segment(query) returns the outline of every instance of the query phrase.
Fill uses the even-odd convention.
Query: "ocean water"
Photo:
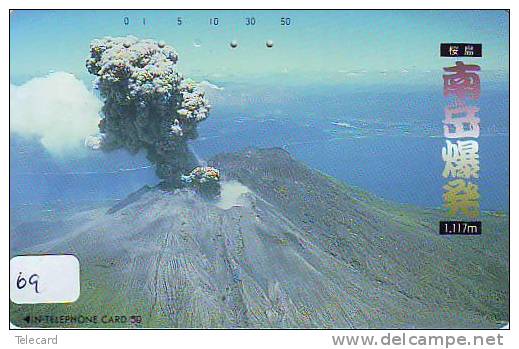
[[[356,186],[389,200],[424,207],[439,207],[442,203],[442,186],[447,182],[441,175],[444,164],[441,157],[441,149],[445,142],[442,136],[442,121],[445,102],[440,89],[422,89],[388,92],[378,89],[360,92],[323,86],[309,89],[239,86],[238,88],[228,87],[212,96],[213,108],[210,117],[199,125],[199,138],[192,143],[192,148],[200,158],[206,159],[218,153],[238,151],[248,147],[283,147],[299,160],[348,184]],[[121,199],[146,184],[154,184],[158,182],[153,169],[142,154],[132,156],[123,151],[108,153],[95,153],[64,159],[57,159],[48,154],[36,139],[25,139],[11,133],[10,196],[11,205],[92,200]],[[481,209],[509,211],[509,146],[508,91],[503,88],[487,91],[479,101],[482,132],[479,139],[481,168],[479,184]]]
[[[200,127],[201,135],[194,147],[201,156],[208,157],[220,152],[229,152],[252,145],[261,147],[278,146],[285,148],[295,157],[311,166],[348,183],[393,201],[425,207],[437,207],[442,205],[443,186],[447,181],[441,176],[444,164],[441,154],[445,141],[443,137],[443,112],[446,102],[440,92],[421,88],[416,91],[386,92],[379,89],[361,93],[324,88],[309,95],[292,96],[297,103],[285,104],[251,103],[238,113],[230,108],[216,109],[215,114],[222,116],[209,119]],[[478,102],[481,131],[478,141],[480,150],[480,178],[476,181],[479,186],[481,208],[488,210],[509,210],[509,146],[508,93],[503,89],[489,90]]]
[[[179,55],[178,70],[185,76],[205,84],[212,109],[210,117],[199,125],[199,138],[191,144],[199,158],[206,159],[217,153],[237,151],[247,147],[283,147],[298,159],[321,171],[387,199],[427,207],[438,207],[442,201],[442,187],[446,181],[441,176],[443,162],[441,158],[443,109],[446,101],[442,94],[442,68],[454,62],[438,55],[438,44],[457,38],[484,44],[484,57],[469,61],[481,65],[481,97],[479,102],[482,133],[480,139],[481,177],[478,181],[483,209],[508,211],[509,181],[509,85],[509,13],[501,11],[218,11],[219,25],[208,21],[216,15],[210,11],[17,11],[10,18],[10,84],[21,85],[37,77],[45,77],[50,71],[71,73],[90,89],[92,77],[84,67],[91,40],[107,36],[133,36],[161,40],[173,46]],[[77,154],[60,159],[51,156],[35,138],[29,139],[13,133],[10,137],[10,202],[12,206],[40,203],[91,201],[123,198],[147,184],[156,184],[158,180],[143,153],[133,157],[125,152]],[[256,26],[245,25],[244,19],[252,15],[258,21]],[[292,19],[290,26],[280,24],[280,17]],[[229,47],[231,39],[240,43],[234,50]],[[274,41],[274,47],[266,48],[265,41]],[[407,46],[420,49],[402,49],[403,40]],[[52,95],[52,88],[44,91]]]

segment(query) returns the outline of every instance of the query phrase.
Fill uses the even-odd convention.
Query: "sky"
[[[29,147],[24,143],[16,149],[23,173],[53,172],[58,160],[74,169],[88,151],[84,146],[85,137],[97,133],[101,103],[92,93],[92,78],[85,66],[91,40],[107,36],[133,36],[162,40],[175,48],[179,56],[178,71],[198,81],[207,80],[209,100],[213,106],[210,118],[200,126],[200,147],[217,153],[251,145],[260,146],[284,145],[293,136],[296,142],[289,150],[314,167],[385,197],[423,190],[423,183],[430,179],[432,192],[419,197],[441,199],[441,146],[441,139],[424,137],[416,139],[403,136],[399,140],[389,137],[355,138],[350,146],[348,135],[338,142],[335,131],[341,132],[337,120],[347,124],[358,119],[378,128],[378,121],[385,120],[387,125],[421,121],[441,132],[445,99],[443,95],[443,68],[454,64],[456,59],[439,57],[440,42],[483,43],[483,58],[463,59],[464,63],[475,63],[481,65],[482,98],[479,105],[485,128],[497,122],[504,131],[483,140],[482,161],[487,182],[481,187],[496,198],[488,207],[502,202],[507,193],[508,110],[509,38],[509,15],[504,11],[248,11],[15,11],[10,20],[11,132],[39,142],[53,156],[38,162],[39,157],[25,152]],[[89,173],[94,169],[142,168],[143,156],[136,160],[119,154],[97,156],[85,169]],[[43,183],[40,191],[69,188],[71,192],[83,186],[86,192],[95,187],[97,179],[90,183],[70,181],[68,185]],[[126,188],[116,194],[123,195],[129,183],[109,177],[106,187]],[[33,191],[23,177],[19,183],[24,201]],[[394,158],[394,151],[402,156],[392,166],[379,158]],[[133,184],[135,190],[148,180],[139,177]],[[318,121],[314,129],[302,122],[303,116],[305,121]],[[281,25],[281,18],[290,18],[290,25]],[[246,122],[240,121],[241,116],[254,118]],[[245,25],[248,17],[256,25]],[[316,142],[306,143],[313,134]],[[273,47],[267,48],[266,41],[272,41]],[[497,87],[496,91],[489,92],[491,86]],[[236,48],[229,46],[234,39]],[[484,159],[502,159],[493,162]]]
[[[504,11],[258,11],[175,11],[115,11],[16,11],[11,15],[10,34],[11,81],[15,83],[46,74],[50,71],[65,71],[86,80],[88,76],[84,63],[89,51],[89,43],[93,38],[132,35],[142,38],[160,39],[173,46],[179,54],[178,68],[182,73],[197,79],[208,79],[226,82],[252,82],[273,77],[277,79],[340,82],[347,79],[375,83],[389,79],[412,82],[428,81],[437,84],[441,69],[449,59],[439,57],[439,43],[444,42],[483,43],[483,57],[480,61],[484,72],[492,72],[492,79],[507,79],[509,56],[509,15]],[[290,25],[281,25],[281,17],[290,19]],[[255,25],[246,25],[247,18],[254,17]],[[233,39],[239,45],[234,49],[229,46]],[[273,48],[266,47],[267,39],[273,42]],[[214,18],[218,18],[218,25],[214,25]],[[125,16],[130,21],[125,25]],[[178,25],[179,16],[182,24]]]

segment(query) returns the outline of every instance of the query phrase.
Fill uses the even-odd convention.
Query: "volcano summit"
[[[64,253],[77,255],[81,265],[81,296],[77,302],[70,304],[11,305],[11,321],[18,326],[27,326],[23,318],[49,315],[109,315],[140,316],[141,323],[122,323],[109,326],[186,328],[498,328],[500,322],[508,320],[508,216],[487,213],[481,217],[485,231],[481,236],[439,236],[436,230],[441,216],[440,210],[424,210],[384,201],[358,189],[347,186],[295,160],[284,149],[248,149],[241,152],[218,155],[208,162],[221,170],[222,197],[233,198],[225,203],[205,199],[189,188],[163,191],[158,187],[145,187],[113,205],[80,211],[47,224],[54,233],[45,241],[35,241],[27,234],[10,253]],[[20,236],[38,226],[36,221],[33,226],[14,227],[10,234]],[[108,326],[100,323],[83,326]]]

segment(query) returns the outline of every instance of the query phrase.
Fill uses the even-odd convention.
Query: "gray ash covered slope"
[[[11,305],[11,322],[22,326],[24,316],[95,314],[141,315],[145,327],[306,328],[497,328],[500,321],[508,321],[508,216],[485,214],[482,218],[485,231],[482,236],[439,236],[436,231],[440,212],[407,207],[384,201],[345,185],[298,162],[282,149],[251,150],[216,156],[209,164],[221,169],[225,180],[237,180],[251,190],[240,197],[239,204],[225,210],[185,189],[170,193],[146,187],[109,209],[97,209],[79,213],[68,219],[62,237],[31,248],[30,252],[74,253],[79,257],[82,269],[81,297],[76,303],[65,305]],[[113,324],[90,324],[94,326],[113,326]]]

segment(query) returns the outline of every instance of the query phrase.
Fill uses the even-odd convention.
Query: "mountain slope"
[[[508,320],[508,218],[492,215],[483,216],[484,233],[480,236],[438,236],[436,230],[439,213],[389,203],[342,184],[296,161],[281,149],[250,150],[216,156],[210,163],[221,169],[225,180],[239,181],[250,189],[231,207],[223,210],[218,203],[208,202],[187,189],[171,193],[147,186],[108,210],[102,208],[83,212],[66,219],[60,237],[28,249],[27,252],[74,253],[80,259],[82,274],[81,297],[76,303],[64,305],[11,305],[11,322],[21,326],[25,316],[83,314],[141,316],[145,327],[361,328],[496,328],[499,321]],[[115,326],[97,323],[82,326]],[[37,326],[49,326],[53,324],[41,323]]]

